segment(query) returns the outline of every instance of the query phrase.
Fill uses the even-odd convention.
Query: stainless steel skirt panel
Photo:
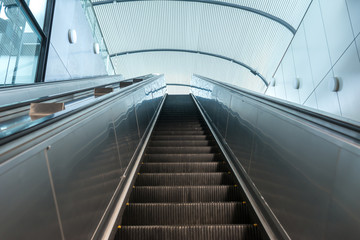
[[[257,111],[251,111],[252,106],[245,103],[241,96],[232,96],[231,103],[228,114],[228,116],[226,141],[235,154],[247,173],[249,174],[251,162],[251,155],[252,153],[255,134],[255,125],[257,118]]]
[[[231,95],[225,93],[220,91],[217,90],[219,89],[215,89],[216,103],[214,106],[215,107],[213,111],[215,113],[214,124],[216,125],[222,136],[226,137],[226,133],[227,129],[226,129],[228,117],[228,112],[227,110],[231,100]]]
[[[360,227],[360,196],[359,185],[360,179],[359,175],[360,163],[360,155],[347,150],[341,149],[339,156],[340,161],[337,163],[336,176],[331,197],[331,201],[326,229],[325,239],[358,239],[360,234],[359,225]]]
[[[113,119],[118,149],[117,149],[120,161],[121,173],[123,173],[128,165],[135,150],[140,140],[138,132],[137,122],[135,113],[134,96],[129,96],[120,103],[111,105],[110,107],[113,115]]]
[[[144,133],[166,92],[164,77],[159,75],[155,80],[136,88],[131,92],[116,96],[53,124],[32,134],[16,141],[0,148],[0,183],[0,239],[62,239],[62,234],[64,239],[90,239],[93,235],[119,185]],[[33,139],[35,145],[31,146],[29,139]],[[7,156],[12,156],[12,159],[2,159]],[[17,154],[9,154],[9,149]],[[27,146],[25,150],[22,146]]]
[[[360,145],[340,137],[333,132],[329,131],[272,107],[265,105],[237,92],[194,75],[191,84],[192,92],[237,158],[237,164],[241,164],[264,199],[292,239],[356,239],[360,234],[360,205],[359,201],[360,163]]]
[[[16,161],[16,166],[10,163],[5,163],[1,165],[2,171],[0,175],[0,238],[8,240],[29,239],[61,239],[61,234],[49,178],[44,150],[41,150],[36,153],[26,157],[20,161]]]
[[[152,86],[147,86],[143,88],[138,90],[134,93],[135,105],[139,131],[139,135],[142,136],[144,133],[152,117],[153,113],[160,102],[165,92],[164,88],[155,84]]]
[[[89,239],[97,225],[117,185],[121,178],[121,170],[111,113],[105,109],[85,121],[68,135],[52,144],[51,148],[48,153],[53,180],[65,237],[71,239]]]
[[[336,162],[338,157],[339,147],[331,143],[324,139],[312,134],[311,130],[293,123],[279,114],[270,113],[264,109],[259,109],[257,121],[257,126],[260,131],[255,134],[250,170],[250,176],[253,181],[285,228],[290,233],[294,233],[290,236],[295,239],[322,239],[326,225],[332,188],[335,175]]]

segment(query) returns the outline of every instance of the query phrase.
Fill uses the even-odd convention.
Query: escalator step
[[[117,240],[231,240],[238,239],[258,240],[262,238],[260,228],[253,222],[258,220],[252,216],[251,211],[242,194],[241,188],[236,185],[237,181],[230,167],[190,95],[169,95],[166,99],[152,134],[144,155],[127,203],[124,207],[119,229],[115,238]]]
[[[180,126],[176,127],[170,126],[159,126],[154,128],[154,131],[204,131],[204,128],[202,127],[186,126],[186,125],[184,126]]]
[[[202,123],[196,122],[198,123],[183,122],[179,123],[173,122],[165,123],[161,123],[160,121],[158,122],[157,123],[155,127],[171,127],[175,128],[182,127],[193,127],[197,128],[198,127],[202,127],[203,129],[204,125]]]
[[[154,136],[161,135],[201,135],[208,134],[208,131],[199,130],[185,131],[180,130],[176,131],[175,130],[165,131],[156,131],[156,129],[153,133]]]
[[[186,118],[182,117],[179,115],[180,116],[167,117],[163,117],[159,116],[159,120],[160,124],[162,122],[183,122],[198,123],[202,122],[202,120],[200,116]]]
[[[138,240],[186,240],[245,240],[257,240],[261,239],[258,229],[252,225],[205,225],[203,226],[122,226],[119,232],[119,239]]]
[[[166,120],[164,121],[168,120],[183,121],[202,121],[202,119],[201,115],[191,115],[183,116],[180,114],[173,114],[165,116],[164,116],[161,114],[160,114],[158,119],[160,120],[158,121]]]
[[[147,153],[154,154],[182,154],[201,153],[218,153],[219,151],[218,147],[214,146],[195,146],[197,147],[190,146],[187,146],[183,147],[148,147],[147,149]]]
[[[154,186],[147,186],[135,187],[132,192],[129,202],[132,203],[179,203],[202,202],[227,202],[242,201],[241,197],[237,187],[231,186],[224,186],[185,186],[187,187],[179,186],[164,187]]]
[[[201,115],[196,113],[192,114],[184,115],[180,113],[174,113],[170,114],[171,113],[167,114],[160,114],[159,119],[169,119],[167,118],[173,119],[171,118],[180,119],[201,119]]]
[[[219,203],[130,203],[125,209],[122,221],[122,225],[187,225],[191,224],[194,225],[217,224],[243,224],[250,223],[250,221],[246,204],[238,202],[223,202]]]
[[[144,158],[144,162],[206,162],[219,161],[223,161],[224,159],[222,155],[218,153],[213,153],[193,154],[149,154],[147,153]]]
[[[175,114],[171,115],[166,115],[168,116],[160,115],[159,118],[161,120],[201,120],[201,116],[199,115],[191,115],[185,116],[178,114]]]
[[[227,172],[228,170],[228,165],[222,162],[162,162],[160,163],[143,163],[140,169],[140,173],[180,173],[201,172]]]
[[[216,185],[234,185],[233,176],[226,173],[145,173],[139,175],[135,183],[136,186],[187,186]]]
[[[170,140],[172,141],[166,140],[159,140],[157,141],[151,141],[149,144],[150,147],[159,147],[178,146],[215,146],[216,144],[215,140],[196,140],[198,141],[191,140],[187,141],[181,140]]]
[[[213,139],[213,137],[212,136],[204,135],[159,135],[157,136],[152,136],[151,140],[193,140],[191,141],[200,140],[206,140]]]
[[[187,124],[185,125],[189,124],[191,125],[194,124],[203,124],[203,121],[201,120],[189,120],[173,119],[160,119],[158,122],[158,124],[171,124],[180,125]]]

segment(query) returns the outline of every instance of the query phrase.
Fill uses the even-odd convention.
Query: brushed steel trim
[[[247,186],[248,185],[243,179],[239,173],[232,160],[235,156],[231,157],[229,154],[229,151],[231,155],[231,150],[225,147],[223,142],[218,136],[218,134],[212,124],[208,119],[208,116],[205,110],[201,106],[201,105],[193,94],[190,94],[205,121],[214,137],[227,162],[228,162],[238,181],[246,195],[255,212],[266,232],[271,240],[278,240],[279,236],[274,232],[265,216],[263,214],[259,206],[250,192]],[[283,232],[284,237],[286,237],[282,239],[292,240],[288,234],[277,218],[263,198],[261,200],[271,213],[273,218],[276,222]],[[252,186],[259,192],[254,185]],[[245,171],[241,165],[243,172]]]
[[[127,166],[132,166],[131,172],[125,177],[126,182],[123,188],[124,189],[121,193],[115,206],[112,216],[111,216],[108,224],[105,229],[101,239],[106,240],[110,240],[114,227],[118,218],[119,213],[124,204],[124,202],[128,193],[131,188],[132,182],[135,176],[136,172],[144,153],[151,136],[153,130],[157,121],[158,117],[160,113],[167,96],[167,93],[163,98],[155,116],[152,120],[150,127],[148,130],[147,134],[142,137],[144,141],[139,143],[138,148],[140,147],[140,151],[139,151],[134,165],[130,164]],[[121,189],[122,182],[120,182],[116,190],[117,193]],[[99,229],[100,223],[94,233],[91,239],[95,239],[95,234]],[[113,201],[114,195],[111,201]],[[128,169],[125,170],[126,173]],[[106,208],[105,212],[108,210]],[[101,220],[105,217],[103,216]]]

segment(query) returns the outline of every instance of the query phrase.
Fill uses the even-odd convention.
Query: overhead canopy
[[[274,73],[311,1],[312,0],[265,0],[261,1],[247,0],[220,1],[202,0],[156,0],[110,1],[92,0],[94,8],[116,72],[127,77],[145,74],[151,72],[165,73],[168,82],[177,83],[188,83],[192,74],[195,73],[261,92]]]

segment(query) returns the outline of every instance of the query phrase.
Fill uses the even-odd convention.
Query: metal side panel
[[[117,144],[118,148],[118,152],[121,170],[122,175],[123,174],[131,159],[140,141],[138,133],[137,122],[135,113],[134,98],[129,96],[130,97],[125,98],[121,103],[110,106],[112,112]]]
[[[104,226],[102,230],[96,232],[91,239],[113,239],[115,236],[117,228],[117,224],[124,209],[124,202],[127,198],[130,191],[131,187],[134,183],[135,175],[139,166],[140,162],[142,158],[154,127],[163,105],[166,98],[166,89],[160,86],[158,88],[161,93],[165,94],[164,96],[158,95],[160,100],[152,117],[144,133],[144,136],[141,138],[139,143],[125,173],[124,178],[121,185],[119,185],[118,190],[119,194],[115,195],[114,204],[114,209],[105,221]]]
[[[252,154],[252,148],[254,140],[254,135],[255,126],[257,118],[257,111],[252,111],[252,106],[245,103],[241,97],[237,96],[232,96],[230,108],[228,108],[228,114],[227,129],[226,141],[229,146],[247,173],[249,173],[250,165]]]
[[[339,161],[337,165],[336,176],[331,201],[326,229],[325,239],[335,240],[336,239],[358,239],[360,235],[360,228],[359,230],[360,222],[360,193],[359,189],[360,177],[359,173],[360,171],[360,152],[356,153],[346,150],[341,150],[339,157]]]
[[[322,125],[320,119],[314,122],[307,121],[305,116],[297,115],[261,102],[249,97],[241,92],[195,75],[192,80],[192,92],[225,142],[236,159],[234,163],[245,170],[255,191],[263,198],[263,203],[269,210],[274,219],[278,220],[291,239],[338,239],[342,237],[349,239],[356,239],[360,234],[360,213],[358,188],[360,167],[360,144],[355,140],[346,136],[356,136],[356,134],[341,133],[342,128],[331,122],[327,122]],[[231,96],[231,103],[228,108],[224,100]],[[225,124],[225,119],[219,120],[228,116],[225,126],[219,126]],[[228,129],[224,137],[223,128]]]
[[[227,133],[227,124],[229,112],[228,111],[231,101],[232,96],[221,91],[217,91],[216,96],[216,108],[215,112],[217,117],[214,119],[214,123],[223,137],[225,138]]]
[[[65,238],[70,239],[89,239],[94,231],[114,192],[122,176],[111,112],[104,109],[93,116],[82,122],[82,124],[72,129],[71,133],[53,143],[48,153],[52,175],[64,231]]]
[[[134,95],[136,109],[136,113],[138,122],[139,133],[140,137],[142,137],[153,115],[153,113],[157,107],[161,100],[164,93],[162,89],[158,91],[163,94],[158,94],[153,97],[153,93],[152,86],[148,86],[146,87],[138,90]]]
[[[61,234],[55,206],[51,188],[44,150],[40,150],[40,152],[24,157],[16,159],[16,162],[9,162],[1,165],[0,178],[0,238],[8,240],[29,239],[61,239]]]
[[[105,96],[103,101],[98,101],[92,105],[13,141],[1,146],[0,151],[0,210],[0,239],[90,239],[98,232],[102,231],[108,215],[112,215],[114,210],[114,201],[118,198],[119,190],[124,182],[124,175],[136,157],[144,141],[139,137],[138,120],[135,109],[135,102],[141,113],[147,113],[147,117],[141,126],[146,130],[152,118],[157,114],[153,106],[163,98],[165,83],[162,75],[132,88],[122,93]],[[161,93],[155,99],[152,94],[145,96],[144,86],[153,84],[159,87],[155,90]]]
[[[135,108],[138,125],[138,131],[139,137],[142,137],[146,129],[147,125],[150,120],[150,116],[149,116],[147,108],[149,107],[149,102],[147,94],[146,96],[146,92],[145,88],[143,88],[134,93],[135,104]]]
[[[252,180],[284,227],[288,232],[292,233],[291,237],[295,239],[303,238],[306,239],[322,239],[325,230],[331,194],[332,188],[334,182],[336,165],[340,148],[334,144],[325,139],[313,134],[311,129],[307,129],[283,116],[279,113],[270,112],[265,109],[259,108],[258,113],[257,126],[255,134],[252,156],[250,164],[249,173]]]

